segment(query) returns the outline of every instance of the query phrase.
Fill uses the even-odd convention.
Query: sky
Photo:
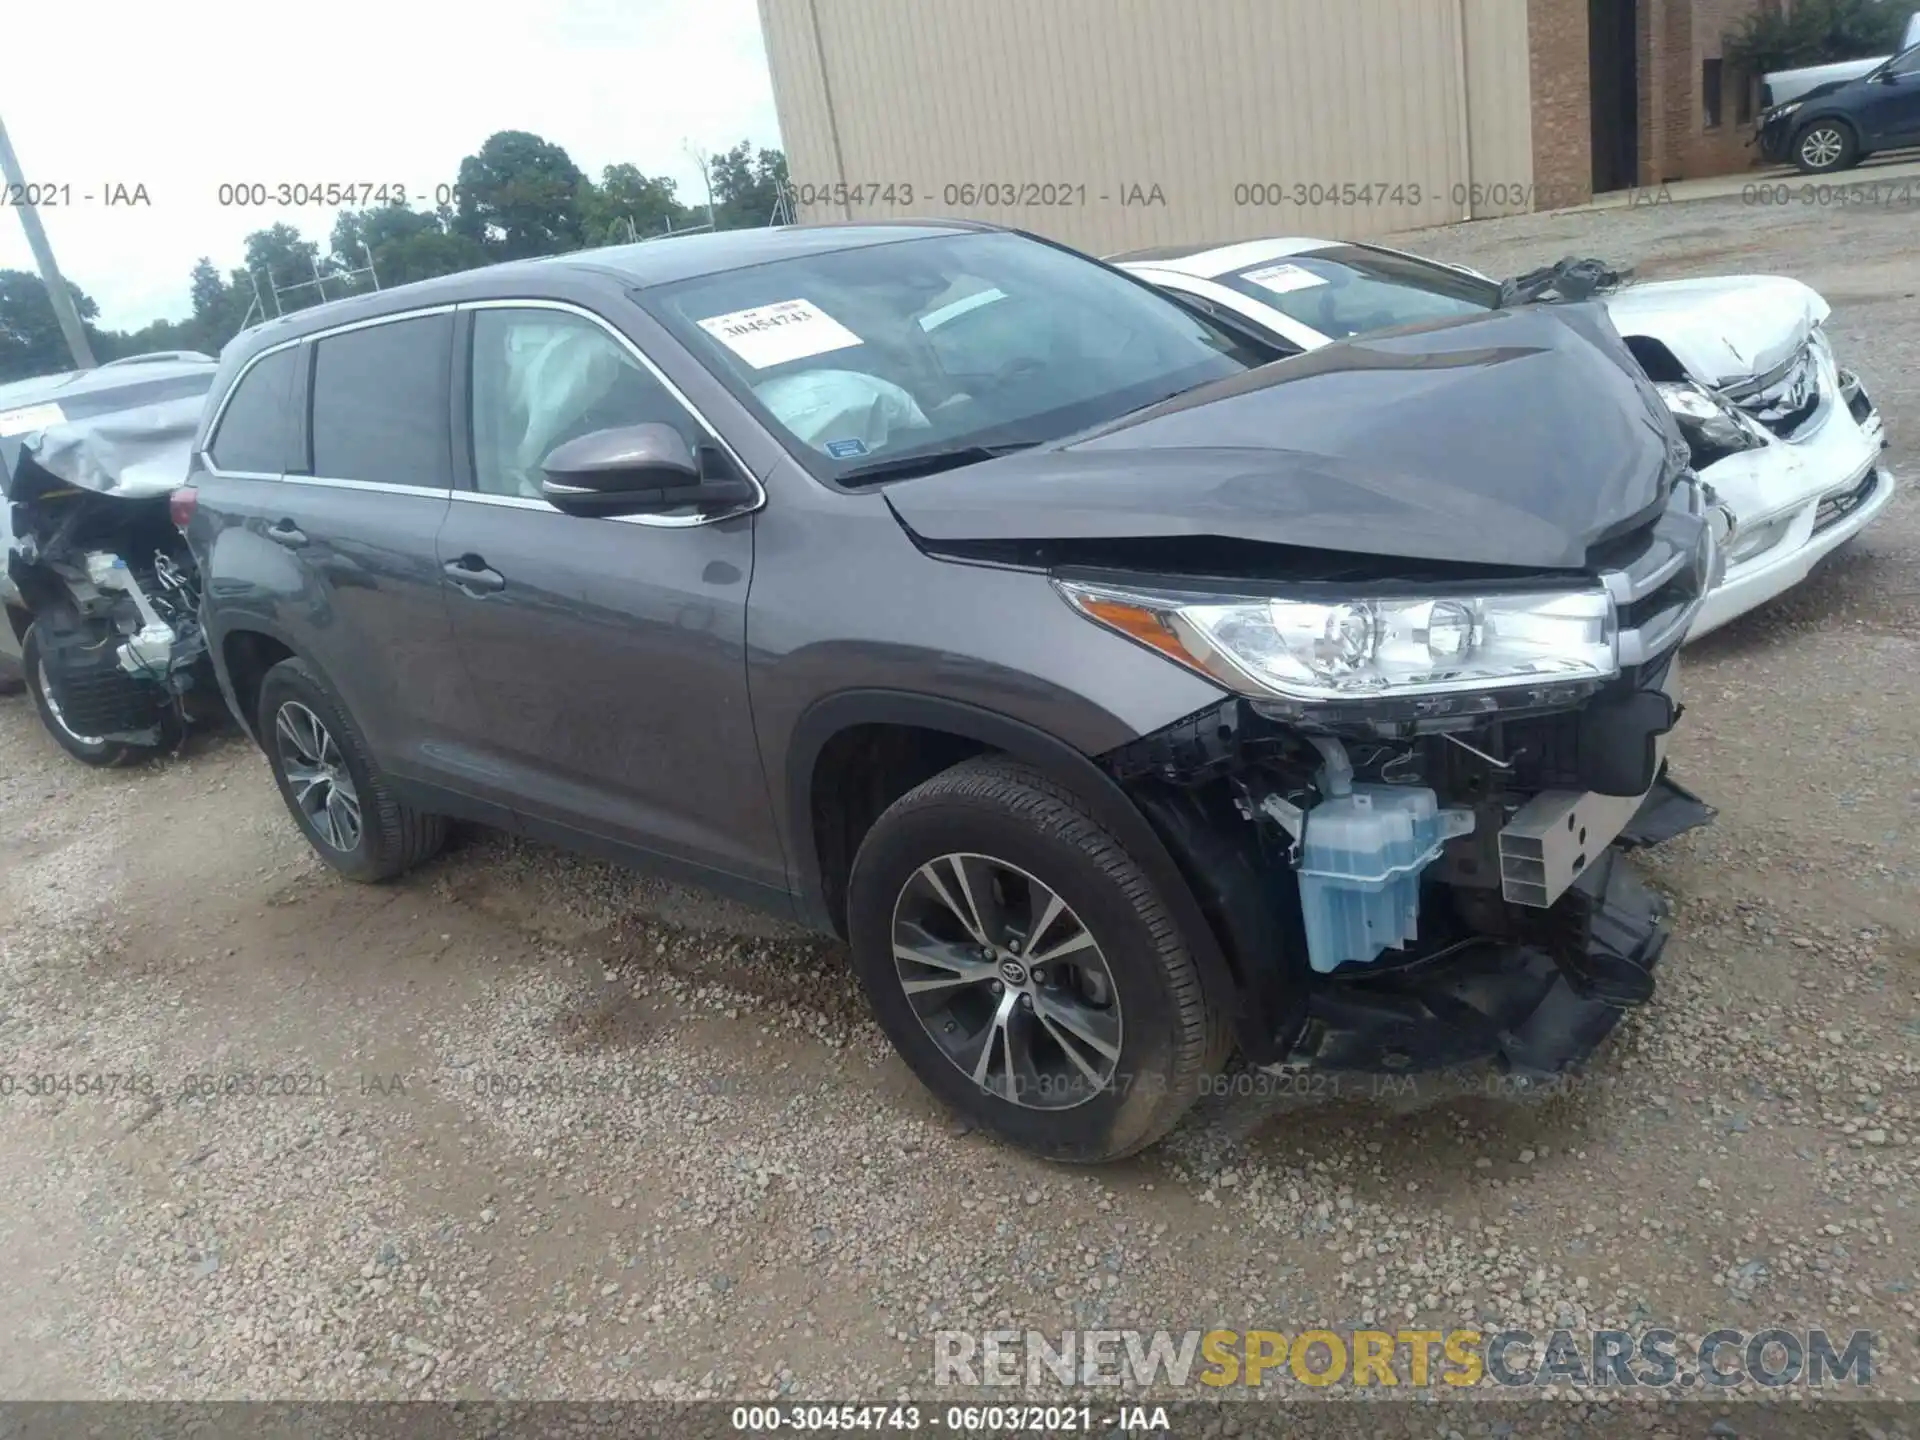
[[[364,7],[319,7],[282,0],[194,0],[168,5],[26,2],[9,8],[5,47],[14,58],[0,87],[0,115],[29,184],[70,186],[71,204],[39,209],[58,267],[100,306],[99,327],[125,329],[189,315],[189,271],[203,254],[224,274],[241,264],[246,234],[284,220],[326,247],[334,208],[220,205],[221,183],[401,185],[412,195],[454,182],[460,160],[499,129],[528,130],[562,146],[587,175],[620,161],[675,180],[683,203],[704,201],[700,172],[684,146],[709,155],[744,139],[770,149],[780,143],[755,0],[388,0]],[[0,268],[36,269],[17,216],[0,207]],[[145,186],[149,205],[108,205],[113,186]]]

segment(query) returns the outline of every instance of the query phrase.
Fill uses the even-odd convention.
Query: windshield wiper
[[[853,467],[835,477],[836,484],[855,485],[932,474],[997,458],[1018,451],[1033,448],[1038,442],[1029,441],[995,446],[974,445],[920,452]]]

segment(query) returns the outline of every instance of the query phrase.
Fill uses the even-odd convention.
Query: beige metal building
[[[1699,0],[759,0],[777,108],[802,220],[953,214],[1019,225],[1096,252],[1287,233],[1351,237],[1584,202],[1593,192],[1745,163],[1737,147],[1690,143],[1722,124],[1719,65],[1720,21],[1761,0],[1703,0],[1715,24],[1697,24]]]

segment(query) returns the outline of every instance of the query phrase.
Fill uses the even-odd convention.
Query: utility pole
[[[19,197],[18,211],[28,244],[33,253],[51,304],[77,369],[91,369],[96,363],[70,291],[57,269],[49,242],[28,192],[17,158],[6,135],[4,124],[0,124],[0,175]]]

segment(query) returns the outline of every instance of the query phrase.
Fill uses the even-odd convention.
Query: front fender
[[[860,725],[896,725],[938,731],[966,738],[1016,758],[1075,793],[1145,871],[1179,927],[1213,1005],[1240,1024],[1244,1019],[1243,992],[1217,935],[1165,842],[1134,801],[1098,763],[1058,738],[1008,716],[948,698],[878,688],[841,691],[817,701],[803,713],[790,738],[785,769],[788,854],[798,875],[796,902],[807,922],[825,931],[833,928],[811,822],[811,795],[818,758],[835,735]]]
[[[258,742],[260,737],[255,733],[254,716],[246,713],[239,700],[229,668],[228,642],[234,635],[246,633],[263,635],[296,654],[301,653],[291,634],[266,614],[251,610],[213,612],[202,602],[202,622],[207,644],[207,658],[213,669],[217,684],[228,710],[244,733]]]

